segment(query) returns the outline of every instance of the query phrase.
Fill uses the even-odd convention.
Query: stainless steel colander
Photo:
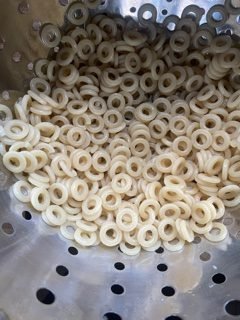
[[[192,245],[187,245],[182,252],[175,253],[167,252],[161,248],[154,253],[143,252],[137,257],[128,257],[116,249],[109,250],[99,247],[88,249],[79,248],[63,239],[53,228],[47,226],[35,212],[30,212],[28,207],[15,200],[9,189],[13,179],[0,164],[0,320],[52,320],[56,319],[73,320],[98,320],[102,319],[113,320],[178,320],[221,320],[240,319],[240,221],[237,210],[226,214],[223,221],[228,227],[230,236],[219,244],[212,244],[197,237]],[[11,105],[25,90],[33,74],[33,66],[34,60],[47,56],[47,49],[42,44],[39,35],[39,30],[43,24],[49,22],[62,26],[64,19],[64,13],[69,0],[0,0],[0,103]],[[158,14],[158,21],[162,22],[168,15],[174,14],[180,16],[186,6],[194,4],[207,10],[215,4],[223,4],[222,0],[147,0],[156,6]],[[99,11],[115,13],[125,16],[137,17],[137,10],[146,0],[104,0],[99,7]],[[219,28],[217,32],[226,32],[240,36],[240,16],[230,15],[225,24]],[[231,0],[233,5],[240,6],[240,1]],[[205,14],[200,22],[205,23]]]

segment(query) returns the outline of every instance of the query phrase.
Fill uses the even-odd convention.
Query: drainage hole
[[[165,264],[158,264],[157,267],[158,270],[162,272],[165,272],[168,268],[169,267]]]
[[[165,250],[161,247],[160,247],[154,251],[157,252],[155,253],[162,254],[164,251]]]
[[[124,270],[125,269],[125,265],[121,262],[116,262],[114,265],[114,267],[118,270]]]
[[[161,291],[164,296],[170,297],[174,295],[175,293],[175,289],[173,287],[169,286],[164,286],[166,287],[163,287]]]
[[[12,235],[14,233],[14,229],[11,223],[3,223],[1,228],[2,228],[3,233],[7,234],[8,235]]]
[[[31,220],[32,216],[30,212],[28,211],[23,211],[22,214],[23,218],[27,220]]]
[[[55,295],[49,290],[45,288],[41,288],[36,292],[36,296],[39,301],[44,304],[50,305],[50,304],[54,303],[55,299]]]
[[[71,255],[77,255],[78,253],[78,249],[74,247],[70,247],[69,246],[68,251]]]
[[[67,276],[69,274],[69,270],[64,266],[62,265],[60,265],[56,267],[56,271],[59,275],[63,276]]]
[[[210,260],[211,256],[210,253],[206,252],[204,252],[200,254],[200,260],[205,261],[203,262]]]
[[[227,313],[231,315],[236,316],[240,315],[240,301],[238,300],[233,300],[229,301],[225,306],[225,309]]]
[[[113,312],[109,312],[105,314],[104,313],[103,320],[122,320],[121,316]]]
[[[115,294],[120,295],[124,293],[124,289],[121,285],[117,284],[115,284],[111,286],[111,291]]]
[[[225,282],[226,278],[224,274],[220,273],[215,274],[212,278],[212,281],[217,284],[221,284]]]

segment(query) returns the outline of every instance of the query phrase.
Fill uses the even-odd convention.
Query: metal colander
[[[12,178],[1,164],[0,174],[0,320],[40,320],[44,319],[85,320],[105,319],[110,320],[194,320],[221,320],[240,319],[240,244],[240,221],[237,210],[226,213],[223,221],[228,227],[230,236],[219,244],[212,244],[197,236],[193,244],[185,246],[183,251],[174,253],[168,252],[160,248],[155,253],[143,252],[138,257],[128,257],[116,249],[106,249],[98,246],[90,249],[79,248],[74,244],[65,240],[52,228],[47,226],[37,214],[15,199],[11,193]],[[33,74],[33,64],[35,60],[46,56],[48,52],[41,42],[38,31],[45,22],[62,25],[68,0],[0,0],[0,92],[0,103],[10,105],[24,92]],[[161,22],[169,15],[174,14],[180,16],[185,7],[194,4],[207,10],[215,4],[223,4],[222,0],[147,0],[156,6],[158,14],[157,20]],[[115,13],[125,16],[137,17],[137,9],[147,1],[137,0],[104,0],[99,7],[99,11]],[[225,32],[240,35],[240,16],[230,15],[225,24],[218,28],[218,32]],[[232,5],[240,7],[240,2],[232,0]],[[205,14],[201,21],[205,22]]]

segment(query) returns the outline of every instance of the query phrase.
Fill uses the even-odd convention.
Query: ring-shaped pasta
[[[177,231],[175,226],[175,222],[173,219],[169,218],[166,218],[162,220],[159,222],[158,228],[158,231],[160,238],[161,239],[165,241],[171,241],[175,239],[177,235]]]
[[[157,80],[154,80],[152,76],[151,72],[145,72],[140,78],[140,86],[143,91],[147,93],[151,93],[152,92],[156,89],[157,85]]]
[[[63,208],[57,205],[51,205],[46,208],[46,212],[45,213],[48,220],[53,226],[59,226],[65,223],[67,218],[66,214]]]
[[[132,183],[132,178],[128,175],[124,173],[118,173],[120,174],[116,174],[112,179],[111,184],[113,190],[117,193],[122,194],[127,192],[130,190]]]
[[[85,24],[87,20],[89,15],[89,11],[87,7],[82,3],[78,2],[74,2],[69,7],[67,13],[67,18],[71,24],[79,26],[79,25],[83,25]],[[80,15],[78,14],[80,11]]]
[[[17,181],[13,186],[13,192],[16,198],[20,201],[25,203],[30,202],[31,193],[32,187],[32,185],[27,182],[23,180],[21,181]]]
[[[82,150],[80,149],[74,154],[72,158],[72,162],[73,168],[79,171],[84,172],[90,169],[92,162],[90,154],[86,150]]]
[[[149,142],[146,140],[142,138],[138,138],[134,140],[133,140],[130,146],[130,150],[131,150],[133,156],[142,157],[142,158],[147,156],[149,153],[150,149]]]
[[[171,36],[169,42],[169,44],[172,50],[176,52],[183,52],[187,50],[190,44],[190,38],[187,32],[186,32],[182,30],[176,30]]]
[[[211,42],[213,38],[213,36],[211,32],[205,29],[204,29],[197,31],[193,36],[192,40],[192,44],[194,48],[198,49],[202,49],[206,46],[210,46]]]
[[[176,252],[174,251],[179,251],[183,249],[185,242],[184,240],[177,237],[171,241],[163,241],[163,245],[165,249],[166,248],[169,251]]]
[[[157,14],[157,10],[155,6],[149,3],[148,3],[141,5],[142,6],[138,9],[138,13],[137,14],[139,23],[143,25],[149,24],[151,22],[156,22]],[[146,19],[144,18],[144,14],[146,13],[150,13],[150,18]]]
[[[218,130],[213,133],[212,146],[212,148],[216,151],[224,151],[229,147],[230,143],[230,138],[228,134],[228,133],[223,130]]]
[[[46,80],[39,78],[33,78],[30,82],[30,87],[31,91],[39,95],[42,93],[49,95],[51,90],[50,85]],[[43,104],[45,104],[44,102]]]
[[[193,147],[200,150],[202,149],[206,149],[210,147],[213,139],[211,135],[207,130],[203,129],[199,129],[195,131],[192,134],[191,140],[192,140]]]
[[[105,245],[109,247],[115,246],[119,244],[122,240],[122,233],[120,229],[118,227],[116,223],[112,222],[104,222],[101,226],[100,228],[99,235],[101,242]],[[109,235],[111,231],[111,236],[109,236]]]
[[[197,23],[199,23],[204,13],[204,9],[199,7],[200,6],[194,5],[188,5],[187,8],[186,6],[182,12],[181,18],[186,18],[188,17],[192,19]]]
[[[46,24],[41,28],[40,35],[42,41],[45,46],[49,48],[53,48],[57,46],[60,42],[61,38],[61,33],[58,27],[55,25],[49,23],[47,24]]]
[[[194,234],[191,228],[190,227],[189,222],[185,220],[179,219],[177,219],[176,222],[176,228],[178,233],[182,239],[190,243],[193,242],[194,238]]]
[[[158,59],[154,61],[153,62],[151,66],[151,75],[153,79],[153,80],[157,81],[162,74],[164,73],[165,69],[165,65],[163,61]]]
[[[207,224],[203,225],[198,224],[194,219],[190,219],[190,223],[189,221],[190,227],[195,233],[200,234],[204,234],[208,232],[212,229],[213,222],[211,221],[210,220]]]
[[[181,211],[179,207],[174,203],[166,203],[160,207],[159,214],[159,218],[165,221],[166,217],[167,219],[171,218],[173,221],[180,217]]]
[[[154,163],[149,163],[145,165],[143,169],[142,174],[143,177],[146,181],[151,182],[157,181],[161,178],[161,174],[157,169]]]
[[[199,224],[204,225],[208,223],[211,219],[211,212],[207,202],[206,202],[200,201],[202,202],[195,203],[192,208],[192,216],[193,220]]]
[[[116,223],[119,229],[124,232],[129,232],[133,230],[137,227],[138,223],[138,213],[133,210],[129,208],[125,208],[118,210],[118,211],[116,215]]]
[[[88,221],[93,221],[100,217],[102,212],[102,200],[99,196],[94,194],[90,194],[82,203],[82,211],[84,219]]]
[[[122,241],[119,246],[120,250],[124,253],[130,256],[134,256],[138,254],[141,250],[141,246],[137,245],[132,245],[125,241],[125,242]]]
[[[140,245],[144,247],[150,247],[154,245],[157,242],[158,238],[158,233],[157,228],[152,225],[148,224],[147,224],[140,227],[137,234],[137,239]]]
[[[224,25],[228,18],[228,13],[223,5],[213,5],[208,11],[206,16],[207,22],[210,26],[215,28]],[[219,15],[219,19],[215,19],[213,15],[217,13]]]
[[[53,203],[57,205],[61,205],[63,204],[67,201],[68,197],[68,193],[67,189],[63,184],[59,183],[52,183],[49,188],[49,193],[52,204]]]
[[[209,197],[206,201],[212,204],[216,210],[216,215],[214,219],[218,220],[218,219],[222,218],[225,212],[225,208],[223,203],[221,199],[215,196],[211,196],[213,197]]]
[[[165,73],[161,75],[158,81],[158,87],[161,94],[166,95],[167,95],[173,92],[176,88],[177,84],[177,80],[174,74],[170,73]]]
[[[164,199],[171,202],[181,201],[183,199],[184,195],[183,191],[180,189],[176,187],[170,187],[164,186],[160,191],[159,195]]]
[[[139,55],[133,52],[131,52],[127,54],[125,58],[124,64],[127,71],[135,74],[135,73],[139,72],[139,71],[141,67],[141,61]]]
[[[218,192],[218,196],[224,201],[225,200],[232,200],[239,196],[240,194],[240,187],[236,185],[232,184],[221,188]]]
[[[88,185],[87,184],[84,180],[77,178],[72,183],[70,187],[70,193],[73,199],[77,201],[83,201],[88,197],[89,193]]]
[[[111,43],[106,41],[99,43],[97,50],[97,54],[99,61],[101,61],[103,63],[108,63],[112,61],[114,57],[114,49]]]
[[[30,127],[24,122],[20,120],[11,120],[7,122],[4,127],[5,135],[9,138],[15,140],[20,140],[24,139],[28,135]]]
[[[95,244],[97,240],[97,236],[96,232],[89,232],[85,230],[79,228],[75,230],[74,236],[74,240],[79,244],[84,247],[91,246],[95,245]]]
[[[172,169],[173,164],[176,159],[175,155],[172,153],[167,153],[159,155],[158,155],[155,160],[156,168],[161,172],[166,173],[170,173]]]
[[[221,156],[214,156],[207,160],[207,162],[205,164],[205,172],[211,176],[211,175],[215,175],[219,174],[222,169],[223,164],[224,160],[225,159]]]
[[[178,136],[173,142],[172,146],[172,150],[181,157],[184,157],[189,155],[192,150],[192,144],[191,140],[187,137],[183,136]]]
[[[101,194],[102,201],[102,205],[104,209],[109,211],[113,211],[120,207],[121,201],[121,196],[115,192],[109,187],[110,188],[105,189]]]
[[[24,171],[27,165],[27,162],[23,154],[22,156],[19,152],[13,151],[9,151],[3,155],[3,163],[6,168],[10,171],[14,173],[19,173]]]
[[[210,241],[213,242],[218,242],[224,240],[228,234],[228,233],[227,229],[225,225],[219,222],[214,222],[213,221],[211,230],[210,230],[204,234],[205,238]],[[212,232],[216,230],[218,230],[218,233],[214,232]]]
[[[169,127],[170,131],[174,133],[176,136],[180,136],[184,135],[186,131],[189,124],[189,120],[184,116],[178,115],[171,117],[171,118],[169,122]]]
[[[72,48],[64,47],[66,48],[62,48],[57,54],[56,60],[57,62],[60,66],[64,66],[68,65],[72,62],[74,58],[74,54],[75,54]]]
[[[106,172],[110,167],[110,163],[111,159],[108,153],[104,150],[99,150],[95,152],[92,157],[92,164],[96,171],[97,170],[99,172]]]
[[[151,121],[156,117],[157,113],[157,111],[153,104],[146,102],[144,102],[137,107],[135,113],[134,111],[135,118],[139,121],[146,123],[150,122]]]
[[[49,207],[50,203],[50,198],[49,193],[45,188],[39,187],[41,188],[36,187],[32,189],[31,194],[31,203],[35,210],[36,209],[38,211],[44,211]]]
[[[76,224],[75,222],[67,221],[65,223],[60,226],[60,231],[63,237],[69,240],[74,240],[74,234],[77,228]]]
[[[177,187],[181,189],[185,189],[186,185],[186,183],[181,177],[173,175],[168,175],[164,177],[164,182],[165,186],[173,187]]]

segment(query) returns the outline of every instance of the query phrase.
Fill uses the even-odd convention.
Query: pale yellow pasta
[[[191,242],[194,240],[194,233],[191,228],[188,221],[180,219],[177,219],[176,222],[176,228],[179,235],[182,239],[190,243]]]
[[[50,198],[49,193],[45,188],[41,187],[40,188],[36,187],[37,188],[33,188],[31,192],[31,203],[35,210],[36,209],[38,211],[44,211],[49,207],[50,203]]]
[[[180,188],[174,187],[171,186],[171,187],[164,186],[160,191],[159,195],[166,201],[168,201],[173,202],[182,200],[184,195],[183,192]]]
[[[29,183],[23,180],[24,181],[17,181],[13,186],[13,192],[15,196],[19,201],[24,202],[30,202],[31,193],[32,187]]]
[[[77,227],[76,223],[74,222],[68,221],[66,222],[60,226],[60,231],[63,237],[69,240],[74,240],[74,232],[76,231]]]
[[[197,224],[197,222],[195,220],[191,219],[189,223],[190,223],[190,226],[193,231],[198,234],[204,234],[210,231],[212,228],[213,223],[211,221],[204,225]]]
[[[210,133],[207,130],[203,129],[199,129],[195,131],[194,131],[192,135],[192,140],[193,146],[197,149],[201,150],[202,149],[208,149],[212,143],[212,137]]]
[[[75,231],[74,236],[74,238],[77,243],[83,246],[92,246],[96,243],[97,239],[97,236],[95,232],[89,232],[85,230],[79,228]]]
[[[124,193],[128,192],[130,190],[132,182],[132,180],[130,176],[124,173],[119,173],[114,176],[111,182],[112,189],[117,193],[121,194]]]
[[[137,227],[138,223],[138,216],[137,212],[129,208],[123,208],[118,211],[116,215],[116,223],[118,227],[121,231],[128,232],[132,231],[133,230]]]
[[[184,246],[185,242],[184,240],[177,237],[171,241],[163,241],[163,244],[164,248],[165,248],[170,251],[180,251]]]
[[[158,86],[160,93],[164,94],[162,95],[167,95],[173,92],[176,88],[177,84],[177,80],[175,76],[171,73],[164,73],[160,78],[158,81]]]
[[[225,239],[228,233],[226,226],[224,224],[217,222],[213,222],[211,230],[210,230],[203,235],[207,238],[206,239],[212,242],[217,242],[221,241]],[[218,233],[213,233],[212,231],[214,230],[218,230]]]
[[[184,136],[178,136],[173,142],[172,146],[172,150],[177,154],[182,157],[188,156],[192,150],[192,142],[188,137]]]
[[[59,183],[52,183],[49,188],[49,193],[52,204],[53,203],[57,205],[61,205],[67,202],[68,197],[68,193],[67,189],[63,184]]]
[[[19,173],[24,171],[27,165],[26,159],[25,159],[24,155],[22,155],[15,151],[9,151],[3,155],[3,163],[8,170],[14,173]]]
[[[104,222],[101,226],[99,234],[100,239],[103,244],[110,247],[115,246],[121,242],[122,238],[122,233],[119,228],[118,228],[116,223],[112,222]],[[112,231],[112,236],[109,236],[110,231]]]
[[[172,169],[173,164],[176,159],[175,155],[172,153],[167,153],[160,155],[156,157],[155,162],[157,170],[164,173],[170,173]]]
[[[51,205],[46,208],[46,216],[48,220],[51,224],[55,226],[59,226],[65,223],[67,218],[66,215],[65,211],[59,206],[55,205]]]
[[[78,201],[82,201],[84,200],[88,197],[89,191],[87,183],[84,180],[77,178],[75,179],[74,179],[70,187],[70,194],[74,200]]]
[[[213,139],[212,146],[215,151],[226,151],[224,150],[228,149],[230,142],[230,138],[227,132],[226,132],[222,130],[217,130],[219,131],[215,131],[213,135]]]
[[[208,203],[202,201],[199,203],[197,203],[193,206],[192,211],[192,217],[196,223],[203,225],[207,223],[211,220],[211,213],[210,209],[208,205]]]
[[[101,0],[88,0],[70,4],[66,16],[70,25],[69,31],[61,36],[59,29],[52,25],[43,28],[41,35],[43,42],[54,49],[48,59],[39,59],[35,65],[36,77],[31,80],[29,91],[12,106],[0,105],[0,151],[5,167],[21,180],[14,184],[12,194],[20,201],[30,204],[48,225],[59,228],[63,237],[76,242],[81,246],[94,246],[100,244],[111,247],[119,245],[121,251],[129,255],[137,255],[141,250],[154,251],[162,244],[168,251],[177,251],[192,242],[196,234],[204,235],[209,241],[222,241],[227,235],[227,228],[217,220],[224,217],[225,208],[240,205],[240,137],[239,120],[240,87],[238,76],[240,68],[240,51],[235,40],[226,35],[214,35],[215,29],[210,26],[198,26],[203,13],[201,9],[191,8],[197,19],[191,20],[187,9],[183,10],[182,18],[168,17],[164,20],[164,27],[173,21],[176,29],[168,34],[154,25],[158,13],[152,4],[143,4],[138,11],[140,30],[135,21],[98,14],[91,18],[91,9],[99,7]],[[221,23],[212,19],[209,12],[207,18],[212,25]],[[148,20],[145,16],[146,11],[152,15]],[[223,9],[223,20],[227,15]],[[51,31],[54,37],[48,37]]]
[[[175,239],[177,235],[177,231],[175,226],[175,222],[173,219],[169,218],[165,218],[159,222],[158,228],[158,232],[161,239],[165,241],[171,241]]]
[[[144,247],[149,247],[154,245],[157,241],[158,237],[158,233],[156,227],[152,226],[154,225],[147,224],[141,227],[140,227],[137,235],[137,239],[140,245]],[[148,238],[147,235],[147,234],[150,234]]]

